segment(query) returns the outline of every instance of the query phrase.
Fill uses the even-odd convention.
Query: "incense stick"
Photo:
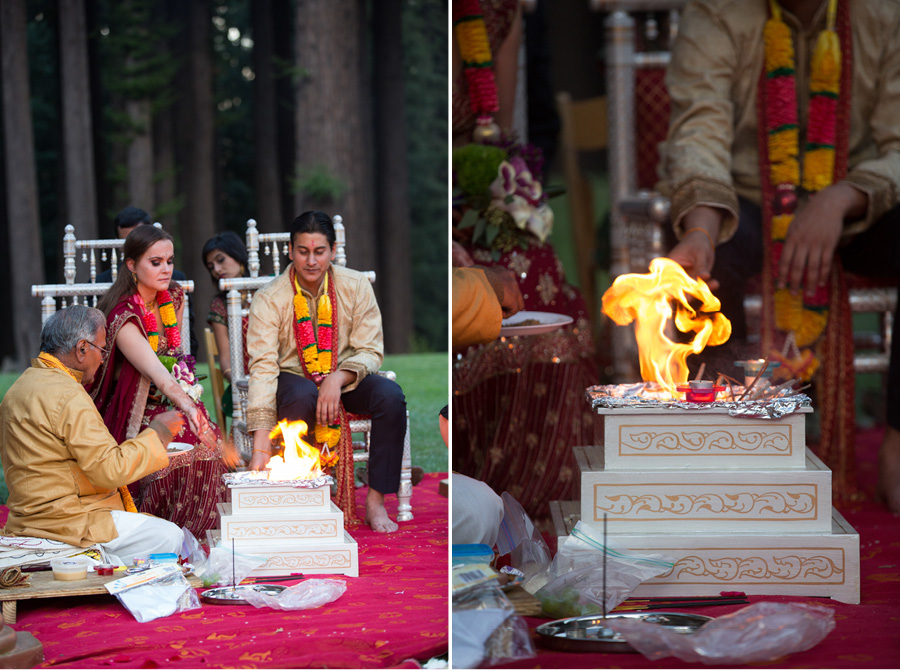
[[[749,604],[748,599],[728,599],[726,600],[696,601],[676,601],[667,603],[663,602],[645,603],[637,603],[631,606],[624,604],[619,604],[612,612],[636,611],[652,609],[666,609],[696,607],[706,607],[722,605]]]
[[[628,598],[621,604],[628,605],[635,603],[665,603],[679,601],[689,602],[695,600],[699,601],[704,600],[734,600],[747,597],[742,591],[729,591],[729,595],[707,596],[661,596],[654,598]]]
[[[702,379],[705,372],[706,364],[704,361],[700,366],[697,373],[694,378],[694,380],[700,380]]]
[[[607,615],[607,550],[607,513],[604,512],[603,521],[603,542],[604,546],[603,557],[603,580],[602,584],[603,598],[602,606],[603,618],[606,619]]]

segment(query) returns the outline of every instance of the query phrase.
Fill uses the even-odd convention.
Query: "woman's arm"
[[[205,445],[211,448],[215,447],[215,438],[204,415],[176,381],[161,362],[143,334],[136,324],[129,322],[121,327],[116,338],[116,345],[130,363],[144,376],[150,379],[162,393],[166,395],[187,417],[192,430]]]

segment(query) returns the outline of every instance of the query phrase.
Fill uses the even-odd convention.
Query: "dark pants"
[[[345,410],[350,413],[370,415],[372,420],[371,444],[368,465],[369,487],[381,493],[394,493],[399,489],[400,474],[406,429],[406,402],[402,389],[393,381],[377,375],[367,375],[354,390],[342,393],[342,402]],[[283,371],[279,376],[276,400],[279,418],[306,421],[311,434],[316,422],[316,412],[318,389],[313,381],[297,375]]]
[[[712,277],[720,282],[720,288],[714,293],[722,302],[722,311],[732,322],[732,336],[728,343],[719,347],[709,347],[711,353],[731,347],[734,353],[724,357],[736,360],[757,357],[759,353],[747,353],[747,322],[743,307],[747,281],[761,272],[763,255],[762,225],[760,207],[740,198],[739,226],[733,238],[717,247]],[[895,281],[900,277],[900,206],[896,206],[874,223],[871,228],[853,238],[847,245],[838,248],[838,252],[844,268],[851,273],[867,277],[891,278]],[[900,430],[900,338],[895,335],[892,340],[887,386],[887,423]],[[894,325],[900,323],[900,300],[894,316]]]

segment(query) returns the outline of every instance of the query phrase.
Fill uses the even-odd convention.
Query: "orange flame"
[[[687,382],[688,370],[686,362],[687,355],[700,353],[707,344],[718,345],[727,341],[731,333],[731,322],[720,312],[720,303],[703,280],[690,278],[678,263],[668,258],[657,258],[650,262],[650,274],[627,274],[619,276],[603,296],[603,312],[620,326],[636,321],[635,333],[639,351],[642,380],[658,382],[674,395],[677,385]],[[675,326],[681,331],[697,333],[689,344],[674,343],[665,333],[666,326],[673,313],[672,301],[674,301]],[[701,300],[701,315],[689,303],[689,295]]]
[[[315,479],[323,474],[319,462],[319,450],[303,440],[308,430],[307,424],[303,421],[295,421],[281,420],[268,436],[273,442],[283,439],[285,447],[284,451],[285,457],[275,456],[271,458],[268,465],[270,480]]]

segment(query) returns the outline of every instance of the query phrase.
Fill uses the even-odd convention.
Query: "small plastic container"
[[[69,558],[59,558],[51,560],[51,567],[54,575],[54,579],[62,581],[76,581],[86,579],[89,562],[88,560],[76,557]]]
[[[452,566],[472,564],[490,564],[493,559],[493,552],[492,548],[485,544],[456,544],[452,546]]]
[[[114,572],[116,566],[113,564],[109,564],[103,563],[95,566],[94,570],[98,576],[112,576]]]
[[[712,381],[700,380],[689,381],[687,385],[682,384],[675,388],[680,392],[685,393],[685,401],[697,403],[710,403],[714,401],[717,394],[725,390],[724,386],[716,386]]]
[[[173,553],[157,553],[149,555],[149,563],[155,566],[167,563],[178,563],[179,558],[177,554]]]

